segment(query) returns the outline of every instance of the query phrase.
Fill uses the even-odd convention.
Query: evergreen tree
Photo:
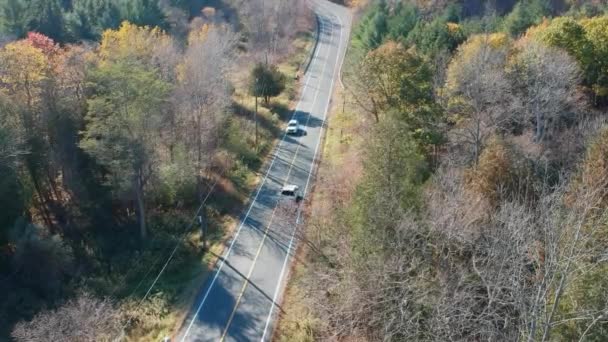
[[[24,0],[3,0],[0,3],[0,24],[3,33],[14,35],[18,37],[24,36],[26,32],[25,14],[26,6]]]
[[[60,0],[35,0],[30,3],[26,17],[27,31],[35,31],[43,34],[57,41],[63,41],[65,34],[65,27],[63,15],[63,10]]]
[[[142,26],[158,26],[164,29],[168,28],[165,15],[159,5],[158,0],[123,0],[121,3],[121,9],[123,18],[131,23]]]
[[[250,93],[254,96],[259,97],[263,97],[266,104],[268,104],[270,97],[278,96],[285,88],[285,76],[273,65],[270,66],[260,63],[252,70],[250,81]]]
[[[512,35],[517,36],[522,34],[532,25],[538,24],[542,21],[543,17],[550,14],[549,7],[545,0],[523,0],[518,2],[510,14],[505,18],[504,25],[504,29]]]
[[[358,48],[362,49],[365,52],[376,48],[381,45],[388,32],[388,25],[387,20],[388,14],[388,10],[384,1],[381,1],[369,11],[367,15],[362,19],[361,23],[357,28],[354,33],[353,45]]]
[[[121,15],[119,9],[114,2],[107,0],[74,0],[71,11],[66,14],[66,29],[69,35],[69,39],[75,41],[81,39],[92,40],[96,40],[100,38],[102,32],[106,29],[113,29],[118,27],[121,21]]]

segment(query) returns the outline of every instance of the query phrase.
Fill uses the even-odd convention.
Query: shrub
[[[21,322],[16,325],[11,335],[16,341],[32,342],[55,341],[63,342],[72,341],[110,341],[120,336],[121,328],[119,311],[109,299],[97,299],[89,293],[83,292],[56,310],[44,311],[38,314],[30,322]]]

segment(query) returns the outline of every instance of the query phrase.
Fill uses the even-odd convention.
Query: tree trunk
[[[202,117],[201,109],[199,106],[198,114],[196,119],[197,131],[196,130],[197,138],[197,177],[197,190],[199,198],[202,198],[203,194],[202,165],[202,160],[203,148],[201,139],[202,133],[202,129],[201,125]]]
[[[537,105],[535,111],[536,126],[535,139],[536,142],[540,142],[542,140],[544,133],[544,116],[541,112]]]
[[[146,222],[145,211],[145,207],[143,186],[141,178],[138,178],[136,188],[136,197],[138,209],[138,217],[140,229],[140,236],[142,240],[146,239],[147,235]]]
[[[254,113],[255,131],[255,147],[256,153],[258,150],[258,121],[257,117],[258,111],[258,98],[259,97],[255,96],[255,109]]]

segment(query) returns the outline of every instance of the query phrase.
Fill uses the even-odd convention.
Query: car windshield
[[[295,126],[299,123],[297,121],[293,121],[293,120],[289,122],[288,125],[291,126]]]

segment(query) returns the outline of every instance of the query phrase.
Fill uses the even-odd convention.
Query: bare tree
[[[456,137],[456,141],[472,147],[472,160],[477,163],[483,146],[489,136],[512,121],[518,120],[513,117],[515,99],[512,95],[509,82],[504,71],[507,56],[509,49],[509,44],[505,43],[499,46],[492,44],[490,35],[482,35],[471,38],[459,51],[450,64],[448,71],[447,91],[450,98],[448,107],[453,116],[457,117],[456,128],[451,133]]]
[[[453,173],[440,173],[437,178],[439,193],[433,191],[432,207],[455,208],[441,211],[431,209],[432,229],[437,235],[435,242],[443,260],[439,269],[439,293],[432,317],[432,340],[466,341],[471,339],[490,340],[510,340],[551,341],[553,332],[569,322],[586,322],[576,335],[581,340],[600,322],[604,322],[607,306],[604,296],[595,297],[594,307],[577,304],[577,293],[581,291],[576,285],[600,269],[605,249],[594,242],[600,225],[590,223],[606,215],[606,209],[598,209],[599,199],[605,195],[605,190],[587,189],[569,195],[567,187],[545,188],[536,203],[518,203],[507,200],[503,201],[498,209],[482,216],[467,210],[465,205],[458,204],[461,198],[469,198]],[[566,205],[570,196],[574,205]],[[559,303],[565,300],[569,301],[566,306]]]
[[[178,110],[178,126],[186,140],[186,144],[192,158],[195,162],[193,166],[199,180],[200,185],[202,174],[206,168],[219,139],[222,125],[231,102],[229,88],[228,73],[232,66],[230,62],[235,52],[238,36],[226,27],[204,27],[205,32],[198,37],[191,39],[184,56],[183,62],[180,66],[179,84],[176,90],[176,106]]]
[[[291,47],[291,43],[296,34],[301,31],[308,30],[311,22],[311,12],[305,1],[301,0],[235,0],[235,6],[238,10],[242,19],[247,32],[248,41],[251,52],[255,55],[262,55],[256,59],[261,61],[268,60],[269,63],[275,63],[277,59],[285,55]]]
[[[532,41],[526,41],[512,66],[511,74],[515,87],[515,93],[521,100],[524,114],[534,125],[534,138],[536,142],[542,141],[545,136],[567,112],[573,104],[576,87],[580,83],[581,73],[576,61],[564,51],[558,49],[545,46],[540,43]]]

